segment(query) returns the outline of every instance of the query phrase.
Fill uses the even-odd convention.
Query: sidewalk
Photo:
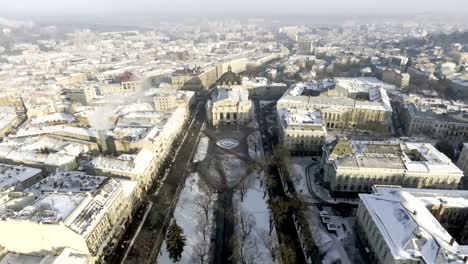
[[[320,168],[320,164],[316,164],[318,165],[312,166],[308,165],[305,170],[306,175],[306,179],[309,193],[317,199],[323,202],[331,204],[346,203],[356,205],[360,202],[358,198],[333,198],[330,194],[328,190],[324,188],[315,181],[315,174],[316,170]],[[311,169],[315,167],[315,170]]]

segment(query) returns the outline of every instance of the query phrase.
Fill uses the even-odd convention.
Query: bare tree
[[[202,232],[203,237],[203,241],[206,241],[206,234],[208,231],[209,226],[209,222],[207,220],[203,215],[199,215],[198,217],[198,221],[197,228],[200,232]]]
[[[193,259],[194,263],[205,264],[203,263],[208,262],[209,246],[209,242],[205,241],[199,241],[194,247],[194,255]]]
[[[265,230],[263,230],[259,232],[260,241],[268,251],[270,254],[273,261],[274,262],[275,262],[277,254],[276,250],[278,245],[277,242],[276,238],[270,234]]]
[[[233,255],[231,256],[231,260],[241,264],[253,264],[258,262],[257,260],[262,256],[258,251],[257,241],[253,235],[252,237],[252,231],[255,225],[255,220],[253,216],[249,213],[244,210],[240,210],[238,216],[239,229],[233,237],[231,241],[234,251]]]
[[[245,242],[250,235],[251,235],[253,227],[255,226],[255,219],[252,214],[249,213],[242,209],[241,209],[239,213],[239,220],[238,218],[240,228],[239,231],[240,231],[241,241]]]
[[[200,188],[202,191],[202,193],[196,196],[195,197],[193,201],[194,205],[200,208],[204,214],[205,220],[208,224],[209,220],[209,213],[215,198],[215,193],[213,189],[205,183],[200,183]]]
[[[250,188],[254,186],[255,182],[255,174],[250,174],[243,178],[239,185],[238,184],[238,189],[240,194],[241,202],[243,202],[245,197],[245,196]]]

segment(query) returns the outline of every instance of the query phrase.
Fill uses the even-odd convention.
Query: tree
[[[204,216],[200,215],[198,215],[198,220],[197,229],[202,232],[203,237],[203,241],[206,241],[206,234],[208,230],[209,226],[209,223]]]
[[[260,230],[259,236],[263,245],[267,249],[271,256],[273,261],[277,260],[276,259],[277,254],[276,253],[277,246],[277,242],[274,236],[270,235],[268,231],[264,230],[262,230],[261,232]]]
[[[276,249],[276,250],[279,254],[281,257],[283,261],[283,263],[296,263],[296,256],[294,250],[288,246],[290,243],[285,242],[280,244],[279,244]]]
[[[239,213],[239,219],[240,233],[241,241],[245,242],[250,235],[254,226],[255,226],[255,218],[249,213],[242,209],[241,209]]]
[[[279,196],[274,196],[269,203],[270,209],[275,217],[276,221],[278,221],[278,223],[282,223],[286,218],[290,208],[290,206],[289,202],[284,200],[283,198]]]
[[[454,154],[454,149],[451,144],[447,141],[446,140],[442,140],[438,142],[437,142],[435,146],[435,148],[444,154],[449,158],[453,160],[455,155]]]
[[[238,187],[238,188],[240,195],[241,202],[243,202],[246,195],[250,187],[251,188],[255,183],[255,179],[254,175],[256,174],[250,174],[243,178]]]
[[[231,258],[234,262],[242,264],[253,264],[257,263],[261,255],[258,251],[257,241],[254,236],[251,235],[255,224],[255,219],[253,215],[241,209],[239,212],[238,219],[239,226],[238,230],[233,238],[231,242],[233,246],[234,252]]]
[[[193,262],[195,263],[204,264],[206,260],[207,262],[207,258],[209,251],[209,242],[205,241],[199,241],[194,247],[194,251]]]
[[[198,207],[200,208],[203,213],[205,218],[205,222],[208,223],[209,221],[209,213],[215,198],[215,193],[213,189],[205,183],[204,183],[199,182],[199,186],[202,191],[201,194],[197,195],[194,199],[193,203]]]
[[[184,234],[183,236],[183,229],[177,224],[175,220],[174,220],[170,227],[166,236],[166,248],[169,254],[170,259],[176,262],[180,261],[184,248],[186,244],[186,238]]]

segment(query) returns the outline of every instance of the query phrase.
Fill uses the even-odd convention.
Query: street
[[[205,111],[205,99],[197,104],[196,109],[193,114],[193,118],[187,122],[187,128],[182,130],[186,133],[180,136],[180,140],[174,144],[173,150],[177,150],[174,157],[168,157],[167,165],[163,166],[159,174],[155,179],[160,179],[166,170],[167,175],[162,183],[156,180],[152,187],[147,193],[142,206],[137,212],[144,211],[148,203],[152,203],[152,207],[147,216],[141,228],[137,227],[141,224],[142,218],[137,216],[127,229],[127,233],[124,240],[121,245],[122,250],[117,250],[109,263],[155,263],[169,223],[176,203],[180,194],[180,187],[184,185],[185,180],[191,170],[190,163],[198,138],[202,126],[206,118]],[[127,256],[125,253],[128,242],[135,234],[134,243]],[[141,231],[138,234],[137,229]]]

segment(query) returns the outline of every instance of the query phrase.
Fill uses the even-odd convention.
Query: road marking
[[[141,230],[144,223],[145,222],[151,208],[152,208],[153,204],[153,202],[150,202],[148,207],[139,226],[130,243],[127,248],[123,257],[121,263],[122,264],[124,263],[137,237]]]

